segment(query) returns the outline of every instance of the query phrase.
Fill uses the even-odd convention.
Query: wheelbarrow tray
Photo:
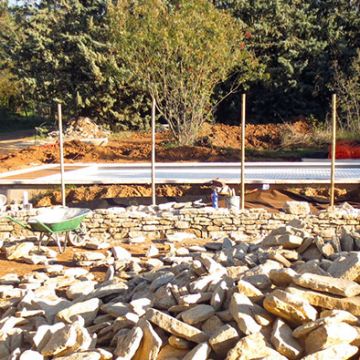
[[[92,211],[88,209],[74,208],[70,208],[68,209],[48,209],[45,213],[29,219],[28,224],[33,232],[44,232],[48,234],[49,230],[54,233],[61,232],[65,232],[75,230],[79,228],[81,223],[86,216]]]

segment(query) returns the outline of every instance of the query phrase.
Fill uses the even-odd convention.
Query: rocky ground
[[[70,268],[59,264],[57,252],[44,246],[39,250],[31,241],[6,240],[1,246],[2,252],[9,261],[43,264],[37,271],[20,276],[10,272],[0,278],[0,359],[31,360],[42,359],[85,360],[116,359],[154,360],[259,359],[358,359],[360,342],[360,251],[360,233],[342,230],[339,237],[327,239],[307,233],[301,221],[295,220],[263,237],[257,235],[210,239],[196,239],[192,234],[178,233],[168,235],[165,240],[149,244],[144,257],[136,255],[123,247],[91,239],[84,248],[74,252],[73,261],[76,266]],[[98,280],[88,269],[101,266],[107,269],[105,279]],[[130,248],[137,249],[140,244],[132,243]]]

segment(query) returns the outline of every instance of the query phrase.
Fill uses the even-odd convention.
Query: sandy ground
[[[0,253],[0,277],[6,274],[15,273],[21,276],[44,268],[44,265],[33,265],[27,264],[21,261],[7,260],[4,253]],[[164,244],[161,240],[155,241],[148,240],[143,243],[137,244],[131,244],[116,242],[116,244],[121,246],[130,252],[134,256],[144,259],[147,251],[151,244],[155,244],[160,251],[160,254],[164,254],[169,250],[168,245]],[[68,245],[64,253],[58,255],[54,264],[58,264],[62,265],[66,268],[71,268],[78,267],[73,260],[73,257],[75,253],[92,251],[104,253],[108,250],[90,250],[83,248],[76,248]],[[97,281],[103,281],[107,270],[107,266],[99,266],[101,267],[87,268],[91,273],[93,273]],[[203,245],[209,241],[209,239],[198,239],[193,240],[184,240],[179,246],[187,247],[193,245]],[[49,246],[50,249],[57,251],[57,247],[53,246]]]

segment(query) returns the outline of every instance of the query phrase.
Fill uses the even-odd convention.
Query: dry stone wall
[[[236,210],[204,208],[194,208],[174,209],[162,211],[142,211],[131,209],[118,209],[98,210],[94,211],[85,221],[90,236],[118,241],[141,236],[151,239],[163,239],[167,235],[179,232],[186,232],[193,233],[198,237],[205,238],[210,237],[214,238],[226,236],[239,240],[244,235],[267,234],[272,230],[295,221],[302,221],[305,225],[305,230],[314,235],[319,235],[325,238],[331,238],[343,228],[351,231],[360,230],[360,213],[349,214],[323,211],[316,215],[312,214],[297,215],[281,212],[271,213],[261,209],[252,209],[241,212]],[[3,216],[0,220],[0,238],[6,238],[10,235],[31,235]],[[25,223],[28,218],[37,214],[37,209],[30,212],[22,211],[7,213]]]

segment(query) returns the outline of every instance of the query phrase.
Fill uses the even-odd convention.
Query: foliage
[[[109,46],[106,13],[107,9],[105,0],[42,0],[41,2],[29,3],[17,9],[18,26],[24,36],[14,39],[8,54],[13,64],[13,69],[16,75],[23,80],[25,88],[24,95],[29,102],[33,102],[39,111],[43,109],[54,109],[55,102],[60,102],[64,104],[64,110],[68,116],[88,116],[96,118],[100,122],[107,122],[114,124],[120,121],[124,126],[137,127],[143,126],[143,119],[147,109],[141,92],[129,91],[122,78],[111,76],[109,70],[116,61]]]
[[[334,88],[334,73],[332,69],[333,61],[337,61],[341,69],[346,69],[355,53],[355,49],[359,47],[359,7],[351,0],[313,0],[307,1],[295,0],[212,0],[218,7],[227,9],[232,12],[235,17],[242,20],[248,26],[247,30],[252,39],[253,48],[256,55],[265,66],[269,77],[255,82],[250,85],[250,93],[251,115],[255,115],[261,119],[271,118],[278,119],[288,118],[294,115],[314,115],[319,118],[324,118],[328,108],[330,95]],[[239,98],[231,97],[219,110],[219,116],[226,118],[232,117],[238,121]],[[235,108],[238,113],[228,112]]]
[[[5,107],[14,110],[15,105],[15,101],[19,94],[20,90],[20,85],[16,78],[12,75],[11,70],[11,63],[8,62],[6,58],[6,54],[4,49],[8,46],[7,41],[8,38],[14,35],[14,23],[12,18],[8,10],[7,1],[3,0],[0,0],[0,34],[3,34],[0,38],[0,107]]]
[[[215,119],[238,124],[240,115],[240,90],[247,90],[249,119],[281,120],[300,115],[324,119],[330,107],[330,94],[335,91],[339,96],[339,113],[345,127],[358,125],[357,117],[359,70],[354,64],[360,45],[360,6],[358,0],[160,0],[38,0],[17,1],[18,6],[8,8],[8,0],[0,0],[0,106],[12,111],[25,110],[52,118],[55,101],[63,101],[65,114],[69,117],[88,116],[107,123],[115,130],[146,128],[149,122],[151,95],[155,96],[162,116],[168,120],[176,134],[182,134],[180,141],[191,143],[193,135],[204,121],[211,119],[215,108]],[[112,18],[108,18],[108,3],[112,4]],[[264,66],[259,67],[254,57]]]
[[[231,82],[228,91],[221,97],[223,98],[236,91],[240,85],[252,78],[258,69],[256,61],[245,47],[243,30],[240,23],[235,21],[228,13],[218,10],[207,0],[181,0],[168,4],[158,0],[144,0],[135,2],[128,0],[119,0],[111,9],[112,27],[114,42],[123,66],[118,69],[118,73],[128,73],[129,82],[138,85],[155,99],[160,113],[169,124],[176,140],[182,145],[188,145],[193,143],[203,123],[211,118],[214,108],[217,104],[212,101],[212,95],[217,84],[226,80]]]
[[[357,55],[352,62],[349,73],[352,75],[348,75],[343,71],[337,70],[335,76],[335,90],[339,97],[339,101],[338,112],[340,120],[340,123],[344,129],[351,132],[360,135],[360,49],[357,50]]]

